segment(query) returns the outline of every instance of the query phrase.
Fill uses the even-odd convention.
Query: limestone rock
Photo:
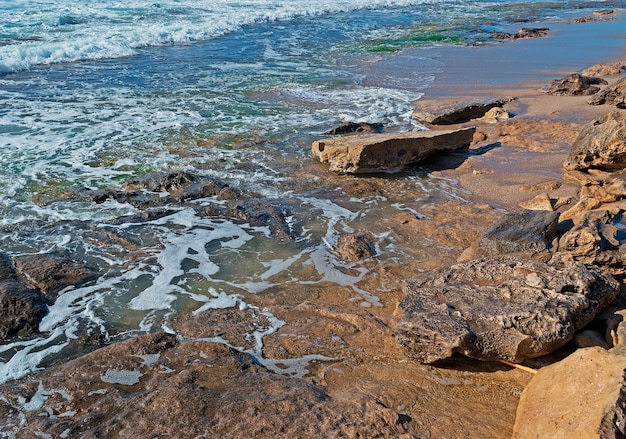
[[[371,257],[376,254],[375,242],[375,238],[371,232],[359,231],[354,233],[345,233],[340,236],[337,241],[336,251],[340,258],[346,261],[353,262]]]
[[[559,216],[557,212],[542,210],[522,210],[518,212],[506,214],[495,224],[475,243],[476,249],[475,256],[486,257],[494,257],[513,254],[530,258],[546,251],[556,235]]]
[[[13,265],[18,275],[26,285],[39,290],[45,295],[48,300],[54,301],[59,291],[66,287],[73,285],[78,285],[97,277],[97,273],[81,263],[62,256],[45,254],[36,254],[34,255],[24,255],[13,258]]]
[[[46,302],[43,296],[38,292],[27,287],[18,281],[16,274],[12,269],[9,262],[4,256],[0,256],[0,340],[4,340],[10,337],[17,336],[26,336],[38,332],[38,327],[41,320],[47,312]]]
[[[516,362],[545,355],[559,348],[572,339],[575,333],[591,322],[595,316],[617,296],[620,284],[610,276],[595,268],[586,268],[580,263],[561,268],[542,263],[523,261],[508,257],[490,260],[480,259],[445,267],[413,278],[403,285],[406,296],[399,304],[397,311],[402,317],[395,334],[397,341],[405,348],[407,355],[425,364],[448,358],[457,353],[481,360],[505,360]]]
[[[425,131],[402,134],[383,134],[357,135],[340,138],[334,138],[315,141],[312,146],[312,152],[320,161],[330,163],[330,171],[345,173],[374,172],[394,170],[439,154],[455,151],[468,149],[471,143],[475,128],[464,128],[466,129],[439,131]]]
[[[442,106],[436,101],[417,101],[418,109],[413,112],[413,116],[421,122],[436,125],[446,125],[466,122],[472,119],[484,117],[488,111],[494,108],[501,107],[513,99],[509,97],[497,97],[478,101],[466,101],[456,102]]]
[[[607,114],[592,123],[585,125],[572,146],[570,154],[564,164],[565,170],[586,170],[590,168],[613,171],[626,168],[626,111],[617,110]]]
[[[618,75],[622,73],[626,68],[626,63],[620,62],[613,62],[615,63],[597,64],[584,70],[582,73],[583,76],[605,76]]]
[[[547,193],[543,193],[538,195],[532,199],[525,202],[520,203],[519,206],[525,209],[531,210],[554,211],[554,207],[553,206],[552,201]]]
[[[587,438],[592,439],[603,439],[624,437],[626,433],[626,358],[612,354],[599,347],[592,347],[584,349],[580,349],[561,361],[543,368],[535,375],[523,392],[519,404],[512,439],[538,438],[567,439]]]
[[[591,105],[602,105],[606,104],[610,105],[614,105],[618,108],[622,109],[626,108],[626,78],[622,78],[614,84],[596,93],[588,102]]]
[[[569,96],[590,95],[599,91],[598,84],[608,84],[607,81],[600,78],[583,76],[575,73],[567,76],[561,79],[555,80],[547,87],[541,91],[554,95],[565,96]]]
[[[497,32],[492,34],[492,38],[498,40],[511,40],[525,38],[535,38],[544,37],[548,35],[549,28],[521,28],[518,32],[513,34],[504,32]]]
[[[483,120],[491,122],[494,122],[506,120],[510,118],[510,114],[504,108],[500,107],[493,107],[485,113],[482,117],[478,118],[479,120]]]

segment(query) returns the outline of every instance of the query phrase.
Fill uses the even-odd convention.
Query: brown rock
[[[583,170],[594,168],[611,171],[623,169],[626,167],[626,111],[616,110],[589,124],[585,125],[572,146],[570,154],[564,164],[565,170]]]
[[[589,68],[584,70],[582,73],[583,76],[608,76],[621,74],[626,68],[626,64],[622,62],[614,62],[616,63],[597,64]]]
[[[532,199],[525,202],[520,203],[519,206],[525,209],[532,210],[555,211],[551,200],[548,194],[544,193],[538,195]]]
[[[398,306],[397,313],[401,315],[401,321],[395,333],[396,340],[405,348],[407,355],[423,363],[430,363],[448,358],[457,353],[481,360],[503,360],[518,362],[545,355],[561,347],[573,338],[574,334],[592,321],[596,315],[617,296],[620,284],[610,276],[595,268],[586,268],[581,264],[571,264],[563,269],[541,263],[523,262],[513,258],[504,257],[492,260],[474,260],[442,268],[416,277],[406,282],[404,289],[407,295]]]
[[[600,438],[604,439],[622,437],[626,434],[626,383],[625,378],[626,358],[612,354],[601,348],[593,347],[579,350],[558,363],[543,368],[534,377],[523,392],[519,404],[512,439],[542,438],[561,439]]]
[[[338,239],[336,249],[335,249],[340,258],[346,261],[354,262],[366,258],[372,257],[376,254],[375,241],[374,235],[369,232],[361,231],[357,231],[359,232],[342,234]]]
[[[312,149],[313,154],[321,161],[330,163],[330,171],[345,173],[374,172],[398,169],[405,165],[415,163],[432,156],[449,152],[468,149],[471,143],[475,128],[466,128],[458,130],[436,131],[424,131],[413,133],[399,134],[387,134],[357,135],[340,138],[325,139],[313,142]]]
[[[513,99],[509,97],[497,97],[479,101],[456,101],[446,105],[441,105],[441,101],[417,101],[418,108],[413,112],[413,116],[421,122],[436,125],[446,125],[466,122],[472,119],[481,118],[487,115],[485,114],[492,109],[500,107]],[[504,119],[504,113],[508,114],[502,108],[498,114]]]
[[[599,78],[583,76],[575,73],[567,76],[561,79],[555,80],[546,88],[541,90],[552,95],[565,96],[569,96],[590,95],[599,91],[599,87],[595,85],[604,84],[609,84],[604,80]]]
[[[588,102],[591,105],[602,105],[606,104],[610,105],[614,105],[618,108],[622,109],[626,108],[626,78],[622,78],[614,84],[605,88],[594,95]]]
[[[335,127],[329,131],[324,134],[329,135],[342,135],[360,133],[380,133],[383,129],[383,125],[379,123],[355,122],[347,122],[342,124]]]
[[[549,28],[521,28],[518,32],[514,34],[502,32],[497,32],[492,34],[492,38],[498,40],[507,40],[525,38],[535,38],[544,37],[548,35]]]

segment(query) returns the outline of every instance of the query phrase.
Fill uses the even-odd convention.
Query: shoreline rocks
[[[315,141],[312,145],[312,153],[322,162],[329,163],[329,171],[344,173],[360,173],[393,171],[436,155],[468,149],[471,143],[475,132],[475,128],[464,128],[464,129],[440,131],[422,131],[414,133],[394,134],[357,135],[339,138],[333,138]]]
[[[498,118],[506,118],[502,110],[492,115],[487,114],[489,111],[501,107],[514,99],[510,97],[495,97],[490,99],[461,101],[450,103],[442,106],[440,101],[425,101],[419,100],[414,103],[419,107],[413,113],[414,118],[423,123],[435,125],[451,125],[466,122],[473,119],[484,118],[492,118],[498,120]]]

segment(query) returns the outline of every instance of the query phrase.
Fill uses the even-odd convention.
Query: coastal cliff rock
[[[626,168],[626,111],[616,110],[605,115],[595,121],[584,126],[571,148],[570,154],[564,164],[565,170],[587,170],[591,168],[612,171]]]
[[[548,354],[571,340],[576,332],[591,322],[597,314],[617,296],[620,286],[615,279],[597,269],[575,264],[562,268],[542,263],[526,262],[508,257],[490,260],[480,259],[453,265],[414,277],[403,285],[406,296],[400,303],[396,312],[402,317],[395,334],[396,340],[405,348],[407,355],[423,363],[431,363],[448,358],[457,353],[481,360],[503,360],[518,362]]]
[[[18,336],[26,336],[38,332],[38,327],[41,320],[47,312],[46,302],[43,296],[37,291],[27,287],[19,281],[16,274],[11,267],[10,263],[6,257],[0,254],[0,340],[4,340],[11,337]]]
[[[561,79],[555,80],[547,87],[541,90],[549,94],[561,96],[570,96],[591,95],[598,92],[601,89],[596,85],[605,85],[609,83],[606,80],[595,77],[588,77],[573,73]]]
[[[422,123],[426,123],[434,125],[447,125],[461,123],[474,119],[485,117],[488,111],[501,107],[513,99],[509,97],[497,97],[476,101],[459,101],[443,105],[441,101],[423,101],[419,100],[415,102],[418,107],[413,113],[413,117]],[[502,112],[499,117],[504,117]],[[494,119],[498,118],[494,115]]]
[[[418,162],[432,156],[449,152],[469,149],[476,128],[465,128],[457,130],[435,131],[424,131],[402,134],[386,134],[356,135],[343,138],[334,138],[321,140],[313,142],[312,149],[313,155],[323,162],[329,162],[331,171],[343,173],[353,173],[376,172],[394,170],[406,165]]]
[[[561,361],[543,368],[535,375],[523,392],[519,404],[512,439],[541,438],[576,439],[580,438],[599,439],[620,438],[626,436],[626,358],[596,347],[578,350],[568,357]]]
[[[587,102],[591,105],[614,105],[620,109],[626,109],[626,78],[622,78],[614,84],[607,87],[601,91],[598,92]]]

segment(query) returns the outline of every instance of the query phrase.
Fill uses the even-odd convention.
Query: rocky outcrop
[[[464,128],[466,129],[439,131],[422,131],[413,133],[399,134],[356,135],[343,138],[333,138],[315,141],[312,146],[313,155],[323,162],[329,162],[331,171],[343,173],[354,173],[377,172],[395,170],[407,165],[415,163],[439,154],[468,149],[471,143],[475,128]]]
[[[481,360],[503,360],[518,362],[548,354],[571,340],[576,332],[591,322],[597,314],[617,296],[620,284],[610,276],[595,268],[585,268],[581,263],[562,268],[542,263],[526,262],[508,257],[489,260],[479,259],[445,267],[416,277],[405,283],[404,290],[407,296],[399,303],[397,312],[402,319],[395,333],[396,340],[405,348],[407,355],[423,363],[431,363],[448,358],[457,353]]]
[[[17,256],[13,258],[13,265],[19,277],[25,284],[42,292],[48,300],[53,302],[56,298],[59,291],[66,287],[74,285],[76,286],[97,277],[97,273],[86,266],[82,263],[57,255],[41,254]]]
[[[546,254],[556,236],[559,214],[553,211],[539,210],[522,210],[517,212],[506,214],[464,253],[463,259],[482,257],[492,258],[504,255],[515,255],[519,257],[530,259]]]
[[[447,105],[441,105],[441,101],[417,101],[418,108],[413,113],[413,117],[423,123],[435,125],[448,125],[466,122],[472,119],[485,117],[489,110],[501,107],[513,99],[509,97],[497,97],[478,101],[466,101],[454,102]],[[505,118],[504,114],[500,109],[496,115],[489,115],[494,119],[501,118]]]
[[[582,71],[582,76],[607,76],[618,75],[626,70],[626,63],[620,62],[614,62],[616,63],[597,64]]]
[[[620,109],[626,109],[626,78],[622,78],[622,79],[598,92],[587,102],[591,105],[614,105]]]
[[[9,260],[4,256],[0,254],[0,340],[4,340],[11,337],[18,336],[27,336],[38,332],[38,327],[41,320],[47,312],[47,308],[45,299],[39,292],[27,287],[18,280],[17,276],[11,267]]]
[[[607,114],[599,119],[586,125],[581,131],[571,148],[570,154],[564,164],[565,170],[587,170],[591,168],[613,171],[626,168],[626,111],[617,110]]]
[[[609,84],[605,80],[595,77],[588,77],[573,73],[561,79],[555,80],[547,87],[541,90],[549,94],[561,96],[570,96],[591,95],[596,93],[601,89],[596,85],[604,85]]]
[[[523,392],[519,404],[512,439],[541,438],[576,439],[581,438],[598,439],[619,438],[626,437],[626,358],[611,353],[599,347],[583,348],[561,361],[543,368],[535,375]]]
[[[547,36],[550,28],[522,28],[516,33],[496,32],[491,35],[491,38],[497,40],[512,40],[526,38],[538,38]]]

